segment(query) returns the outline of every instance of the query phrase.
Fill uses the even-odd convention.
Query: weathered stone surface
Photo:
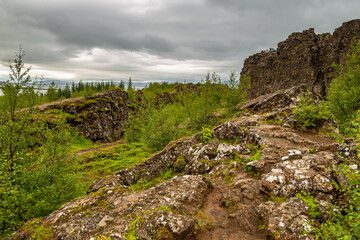
[[[300,159],[292,160],[285,159],[280,163],[276,164],[273,169],[262,177],[262,186],[264,191],[279,196],[292,196],[296,193],[303,191],[308,192],[323,192],[327,193],[332,191],[333,187],[331,183],[331,171],[325,171],[325,167],[320,169],[318,165],[322,163],[329,168],[333,155],[328,153],[319,153],[317,154],[308,154]],[[302,156],[293,152],[293,156],[301,157]]]
[[[248,98],[252,99],[265,94],[272,93],[278,90],[287,89],[300,84],[306,84],[306,87],[317,93],[324,95],[334,74],[333,63],[344,63],[344,54],[351,48],[351,42],[354,37],[360,40],[360,20],[353,20],[342,24],[342,26],[336,29],[332,35],[330,33],[317,35],[312,28],[301,33],[294,33],[289,36],[287,40],[279,43],[276,52],[268,52],[255,54],[246,59],[241,73],[246,73],[250,76],[252,87]]]
[[[310,232],[311,228],[310,224],[308,223],[309,217],[305,215],[307,207],[305,203],[301,199],[296,197],[293,197],[278,206],[271,202],[261,203],[257,209],[260,216],[263,220],[266,225],[269,233],[277,239],[306,239],[306,236],[302,236],[304,232]]]
[[[85,239],[96,235],[121,236],[123,237],[130,234],[146,239],[182,239],[191,232],[196,222],[194,216],[199,210],[209,190],[210,184],[208,179],[202,176],[188,176],[176,177],[168,181],[140,193],[132,193],[125,188],[114,187],[100,190],[90,194],[83,198],[67,204],[62,207],[57,211],[46,217],[44,220],[56,226],[54,231],[59,238],[64,239]]]

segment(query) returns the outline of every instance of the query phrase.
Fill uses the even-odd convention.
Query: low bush
[[[325,110],[325,109],[324,105],[320,104],[316,104],[314,100],[307,95],[303,96],[302,96],[296,106],[293,110],[293,117],[297,124],[303,129],[316,129],[320,127],[323,122],[329,118],[329,112]]]

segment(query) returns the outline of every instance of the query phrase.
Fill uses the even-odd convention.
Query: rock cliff
[[[94,141],[111,142],[118,140],[123,136],[123,132],[125,125],[128,121],[130,101],[126,92],[118,88],[117,89],[105,91],[86,98],[81,97],[63,100],[39,106],[37,108],[43,111],[47,111],[53,109],[58,109],[71,115],[68,119],[69,123],[87,138]]]
[[[344,63],[344,56],[351,47],[353,38],[360,39],[360,20],[353,20],[342,24],[343,25],[335,30],[333,34],[328,33],[322,34],[315,34],[314,29],[311,28],[300,33],[292,33],[286,40],[279,43],[276,52],[266,52],[258,53],[246,59],[242,70],[242,74],[247,73],[251,78],[251,88],[249,94],[249,100],[265,94],[274,92],[281,89],[286,89],[299,84],[306,84],[308,88],[321,95],[325,95],[330,82],[335,73],[333,64]]]

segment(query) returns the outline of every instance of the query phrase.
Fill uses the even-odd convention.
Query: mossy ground
[[[75,157],[74,160],[73,168],[76,173],[79,183],[84,187],[84,191],[95,181],[104,177],[108,175],[114,174],[115,172],[120,170],[142,162],[152,154],[142,146],[144,145],[137,143],[125,143],[118,145],[101,149],[102,150],[91,151],[80,156]],[[74,142],[76,143],[73,147],[75,149],[81,146],[88,146],[89,142],[85,141]]]

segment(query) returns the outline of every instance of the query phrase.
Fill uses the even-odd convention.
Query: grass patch
[[[120,170],[142,162],[152,154],[147,150],[145,149],[141,143],[130,143],[128,144],[123,144],[107,148],[102,149],[99,151],[94,152],[90,152],[76,158],[73,166],[74,170],[77,174],[77,178],[79,179],[79,183],[83,186],[84,190],[88,188],[93,182],[108,175],[111,175]]]
[[[156,177],[151,179],[144,179],[140,180],[135,184],[129,187],[133,190],[138,191],[143,191],[150,188],[155,186],[159,184],[160,183],[172,178],[177,175],[173,169],[168,169],[167,171]]]
[[[96,144],[89,139],[87,139],[83,136],[79,134],[79,135],[74,138],[72,143],[71,145],[71,149],[72,151],[87,148],[96,147],[100,145],[98,144]]]

